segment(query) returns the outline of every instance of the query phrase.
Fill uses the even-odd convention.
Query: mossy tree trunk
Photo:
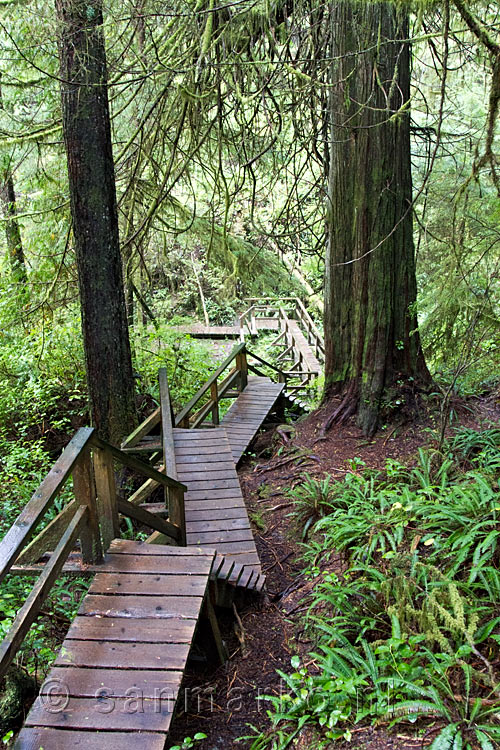
[[[416,283],[411,201],[412,197],[409,126],[409,99],[410,55],[407,10],[389,2],[370,3],[343,0],[332,7],[332,69],[329,192],[327,225],[329,237],[326,260],[325,299],[325,398],[339,394],[344,398],[329,422],[356,413],[359,425],[365,434],[372,435],[376,429],[380,410],[387,389],[430,379],[421,350],[415,311]]]
[[[12,173],[9,166],[3,170],[2,183],[0,186],[0,199],[3,205],[3,211],[5,222],[5,228],[7,247],[12,279],[16,282],[24,286],[27,279],[26,267],[21,236],[19,224],[17,218],[16,197],[14,183]]]
[[[74,240],[78,271],[87,375],[93,421],[101,436],[117,444],[135,425],[134,387],[119,243],[117,208],[108,101],[106,60],[102,26],[102,9],[100,0],[56,0],[59,29],[59,47],[64,140],[66,146]]]

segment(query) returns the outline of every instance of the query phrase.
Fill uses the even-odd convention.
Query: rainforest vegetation
[[[314,433],[325,459],[314,474],[284,487],[278,475],[268,474],[290,505],[280,524],[310,585],[304,624],[308,645],[281,666],[286,695],[269,694],[261,725],[249,725],[234,734],[235,747],[285,749],[306,736],[304,747],[325,748],[336,741],[355,744],[358,726],[401,727],[435,749],[500,747],[500,405],[500,181],[498,121],[500,101],[500,9],[486,0],[364,1],[173,0],[167,5],[150,0],[55,0],[1,0],[0,15],[0,536],[5,533],[77,428],[91,423],[116,446],[158,400],[157,368],[167,367],[174,411],[181,409],[216,367],[222,350],[188,336],[179,327],[190,324],[232,325],[248,307],[245,297],[300,298],[325,337],[325,369],[307,396]],[[59,579],[43,618],[34,625],[16,661],[22,672],[42,681],[55,655],[61,625],[73,618],[87,581]],[[33,580],[12,577],[0,587],[0,638],[6,633]],[[341,475],[331,472],[334,440],[352,429],[358,438],[343,449]],[[395,458],[388,449],[408,428],[416,439]],[[0,718],[0,737],[7,746],[17,727]],[[271,362],[275,355],[264,335],[254,345]],[[292,450],[293,442],[267,452],[270,462]],[[363,454],[363,445],[379,445],[375,463]]]

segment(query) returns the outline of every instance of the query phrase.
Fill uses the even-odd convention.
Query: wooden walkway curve
[[[235,467],[271,411],[276,408],[285,389],[284,374],[258,357],[258,361],[281,375],[279,384],[262,374],[250,375],[245,343],[240,344],[175,418],[172,413],[165,370],[160,371],[160,407],[122,443],[122,451],[103,442],[91,428],[82,428],[72,440],[0,544],[0,581],[8,574],[41,574],[0,647],[0,680],[3,676],[61,572],[93,575],[92,583],[68,632],[61,649],[15,743],[14,750],[121,750],[132,738],[137,750],[164,749],[191,648],[202,622],[218,661],[224,661],[225,651],[218,628],[214,606],[230,606],[237,591],[261,593],[265,580]],[[127,499],[118,496],[115,480],[115,463],[147,477],[146,482]],[[74,497],[33,540],[37,526],[71,475]],[[146,543],[119,539],[120,513],[155,531]],[[153,491],[162,486],[166,502],[147,503]],[[227,411],[221,413],[221,403],[228,398],[236,399]],[[144,453],[152,458],[152,464],[137,457]],[[79,553],[73,550],[79,538]]]

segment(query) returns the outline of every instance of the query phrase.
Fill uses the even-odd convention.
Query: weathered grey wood
[[[198,575],[166,572],[159,574],[149,574],[99,573],[95,576],[88,593],[126,595],[124,594],[170,595],[174,596],[178,595],[203,596],[206,589],[206,575]]]
[[[92,668],[125,669],[170,669],[174,671],[183,670],[186,663],[190,644],[173,644],[165,643],[141,645],[121,642],[74,640],[65,638],[64,645],[53,664],[57,667],[68,666]]]
[[[77,616],[70,627],[67,637],[76,640],[119,641],[144,644],[151,643],[191,643],[196,625],[195,621],[181,618],[170,618],[166,627],[165,622],[149,618],[109,618]]]
[[[0,582],[4,578],[12,564],[23,548],[33,535],[38,523],[52,503],[71,473],[80,453],[89,443],[94,433],[93,428],[81,428],[72,439],[36,491],[30,500],[0,543]]]
[[[119,520],[118,516],[116,484],[113,461],[113,457],[109,451],[96,446],[93,454],[95,483],[97,492],[97,502],[102,542],[106,550],[112,540],[119,535]]]
[[[138,505],[148,498],[160,484],[156,481],[152,479],[148,479],[145,483],[128,498],[128,500],[131,504]],[[161,465],[157,470],[162,474],[165,470],[165,466]]]
[[[196,405],[200,400],[209,390],[212,384],[217,381],[219,377],[227,368],[231,363],[241,352],[245,350],[245,343],[242,343],[235,347],[229,356],[211,376],[188,403],[175,418],[175,426],[183,426]]]
[[[130,698],[114,698],[112,704],[104,698],[99,701],[95,698],[80,698],[70,697],[66,710],[59,712],[53,712],[47,711],[46,703],[41,696],[35,702],[26,720],[26,726],[37,726],[56,727],[64,730],[73,729],[81,729],[93,734],[99,730],[103,730],[107,733],[114,730],[122,730],[133,733],[122,748],[128,745],[132,735],[134,746],[140,747],[140,735],[135,734],[143,731],[166,733],[169,728],[173,712],[172,701],[139,700],[135,711],[131,709],[131,703]],[[110,704],[114,710],[107,710]]]
[[[94,435],[92,442],[94,446],[111,454],[112,458],[118,461],[124,465],[137,472],[157,481],[160,485],[175,487],[186,490],[186,487],[177,481],[158,471],[150,465],[131,455],[123,452]]]
[[[90,731],[83,731],[41,727],[25,727],[19,734],[14,746],[14,750],[62,750],[124,750],[130,742],[131,732]],[[134,750],[164,750],[165,742],[165,736],[161,733],[135,731],[133,735],[134,739]]]
[[[46,551],[54,549],[67,527],[70,520],[80,505],[75,500],[71,500],[63,509],[25,548],[16,559],[16,565],[11,568],[12,573],[14,567],[27,565],[37,561]]]
[[[129,595],[119,596],[91,595],[87,594],[79,609],[79,615],[91,616],[137,618],[148,617],[158,619],[169,619],[174,616],[192,619],[197,619],[202,601],[200,597],[192,596],[153,596]],[[166,565],[163,560],[163,570]]]
[[[152,698],[161,694],[174,698],[179,688],[183,672],[158,668],[143,670],[139,669],[115,668],[105,668],[89,669],[74,667],[56,667],[51,670],[50,677],[50,682],[42,686],[40,694],[59,695],[91,698],[104,693],[117,697],[126,697],[136,693],[146,698]],[[83,618],[88,621],[92,618]]]
[[[4,639],[0,644],[0,681],[3,679],[14,657],[16,652],[38,614],[47,596],[79,534],[81,523],[88,511],[87,506],[80,506],[69,523],[66,531],[54,551],[49,562],[36,582],[25,603],[19,611],[9,631]]]
[[[159,407],[151,414],[128,436],[124,439],[121,445],[122,450],[132,448],[159,423],[162,417],[161,412],[161,407]]]
[[[162,428],[162,436],[164,465],[166,474],[177,480],[173,436],[173,423],[169,390],[166,367],[159,370],[159,379],[160,401]]]
[[[100,531],[93,466],[90,448],[88,445],[82,452],[73,470],[73,484],[76,501],[81,505],[85,505],[89,510],[81,527],[80,538],[82,558],[84,563],[98,563],[102,560],[103,554],[101,542]]]
[[[176,541],[180,541],[182,536],[181,529],[169,521],[147,511],[140,506],[133,505],[125,500],[117,499],[117,506],[119,513],[136,520],[165,535],[170,537]]]

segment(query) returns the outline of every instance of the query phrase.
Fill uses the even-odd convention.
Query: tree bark
[[[357,413],[358,424],[367,436],[375,432],[385,392],[389,387],[430,379],[421,350],[415,309],[416,285],[412,216],[412,191],[409,126],[410,50],[408,40],[408,15],[405,9],[389,2],[363,3],[341,0],[332,8],[332,85],[330,103],[331,130],[327,228],[329,238],[326,257],[325,290],[325,396],[342,395],[344,399],[335,417]]]
[[[12,173],[9,167],[4,170],[2,183],[0,187],[0,199],[3,205],[3,210],[5,221],[5,227],[7,247],[10,267],[13,280],[24,285],[27,279],[26,267],[19,224],[17,220],[16,197]]]
[[[135,426],[134,386],[119,243],[118,220],[107,88],[106,58],[102,28],[102,8],[100,0],[56,0],[60,36],[59,43],[63,128],[67,157],[74,240],[78,271],[87,376],[93,421],[101,437],[115,444]]]
[[[25,285],[27,278],[26,266],[19,224],[17,218],[16,197],[10,158],[6,156],[7,161],[5,163],[2,172],[2,178],[0,188],[0,199],[3,205],[3,211],[5,220],[5,228],[8,256],[13,280]],[[4,109],[2,90],[0,85],[0,109]]]

